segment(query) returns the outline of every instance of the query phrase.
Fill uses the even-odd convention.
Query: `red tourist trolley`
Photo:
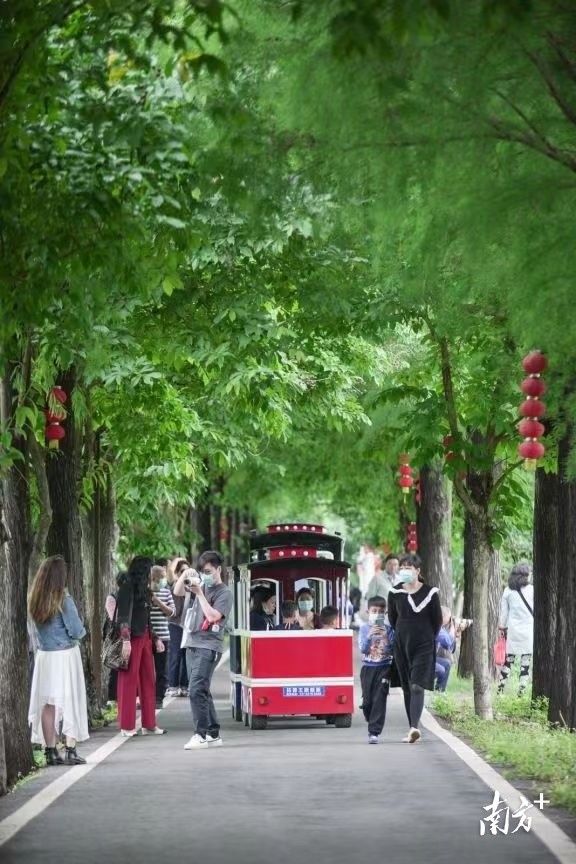
[[[307,524],[268,525],[267,533],[252,532],[250,540],[250,564],[233,568],[234,628],[230,641],[231,699],[233,717],[253,729],[264,729],[271,717],[313,716],[337,727],[350,727],[354,709],[353,634],[349,627],[347,598],[349,566],[343,559],[343,540],[340,535],[327,534],[323,526]],[[339,629],[250,631],[250,593],[256,584],[265,584],[276,591],[276,621],[281,623],[280,606],[283,601],[295,599],[296,591],[307,583],[314,595],[314,612],[318,613],[323,606],[332,605],[339,609]]]

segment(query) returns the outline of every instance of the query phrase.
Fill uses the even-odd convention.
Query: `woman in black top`
[[[163,734],[164,730],[156,726],[155,692],[155,675],[152,644],[154,636],[149,619],[151,595],[150,584],[150,571],[154,560],[141,555],[133,559],[126,573],[120,575],[117,595],[118,621],[123,642],[122,657],[129,662],[127,668],[118,672],[118,716],[122,735],[129,738],[136,734],[136,697],[138,692],[141,705],[142,733]],[[155,640],[157,650],[164,651],[164,646],[161,640]]]
[[[253,593],[252,602],[252,609],[250,613],[250,630],[274,630],[276,626],[275,614],[276,608],[276,595],[274,589],[258,586]]]
[[[434,690],[436,638],[442,624],[442,612],[437,588],[426,585],[420,580],[421,560],[416,554],[409,554],[400,558],[400,567],[395,587],[389,593],[388,618],[395,631],[394,646],[394,658],[403,691],[406,711],[410,727],[409,733],[402,741],[413,744],[421,738],[419,724],[424,704],[424,690]]]

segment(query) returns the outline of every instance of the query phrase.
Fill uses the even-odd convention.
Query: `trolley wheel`
[[[351,727],[352,721],[352,714],[339,714],[333,716],[333,721],[336,728],[347,728]]]
[[[256,715],[250,714],[248,718],[248,724],[250,729],[257,730],[262,730],[266,728],[268,719],[266,715]]]
[[[325,715],[325,721],[327,725],[334,725],[335,721],[335,719],[334,715]]]

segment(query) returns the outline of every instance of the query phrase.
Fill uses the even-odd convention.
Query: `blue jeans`
[[[174,688],[180,688],[187,689],[188,685],[188,678],[186,666],[186,650],[180,647],[182,639],[182,628],[174,624],[168,624],[170,639],[168,654],[168,686]]]
[[[447,684],[452,664],[450,660],[446,658],[441,658],[437,657],[435,669],[436,687],[437,691],[445,691]]]
[[[187,667],[189,680],[189,696],[194,728],[195,733],[205,738],[207,733],[214,737],[219,737],[220,726],[210,690],[212,676],[221,657],[221,653],[205,648],[186,648]]]

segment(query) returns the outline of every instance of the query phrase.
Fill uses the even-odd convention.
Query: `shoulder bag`
[[[533,610],[524,596],[520,588],[519,588],[517,589],[516,589],[520,596],[524,604],[532,616],[533,618]]]
[[[118,623],[118,602],[116,602],[116,606],[113,618],[103,641],[101,656],[102,663],[111,670],[124,670],[128,667],[129,661],[124,660],[122,656],[122,649],[123,641],[121,637],[120,627]],[[131,585],[131,595],[129,613],[129,620],[131,623],[134,597],[134,590]]]

